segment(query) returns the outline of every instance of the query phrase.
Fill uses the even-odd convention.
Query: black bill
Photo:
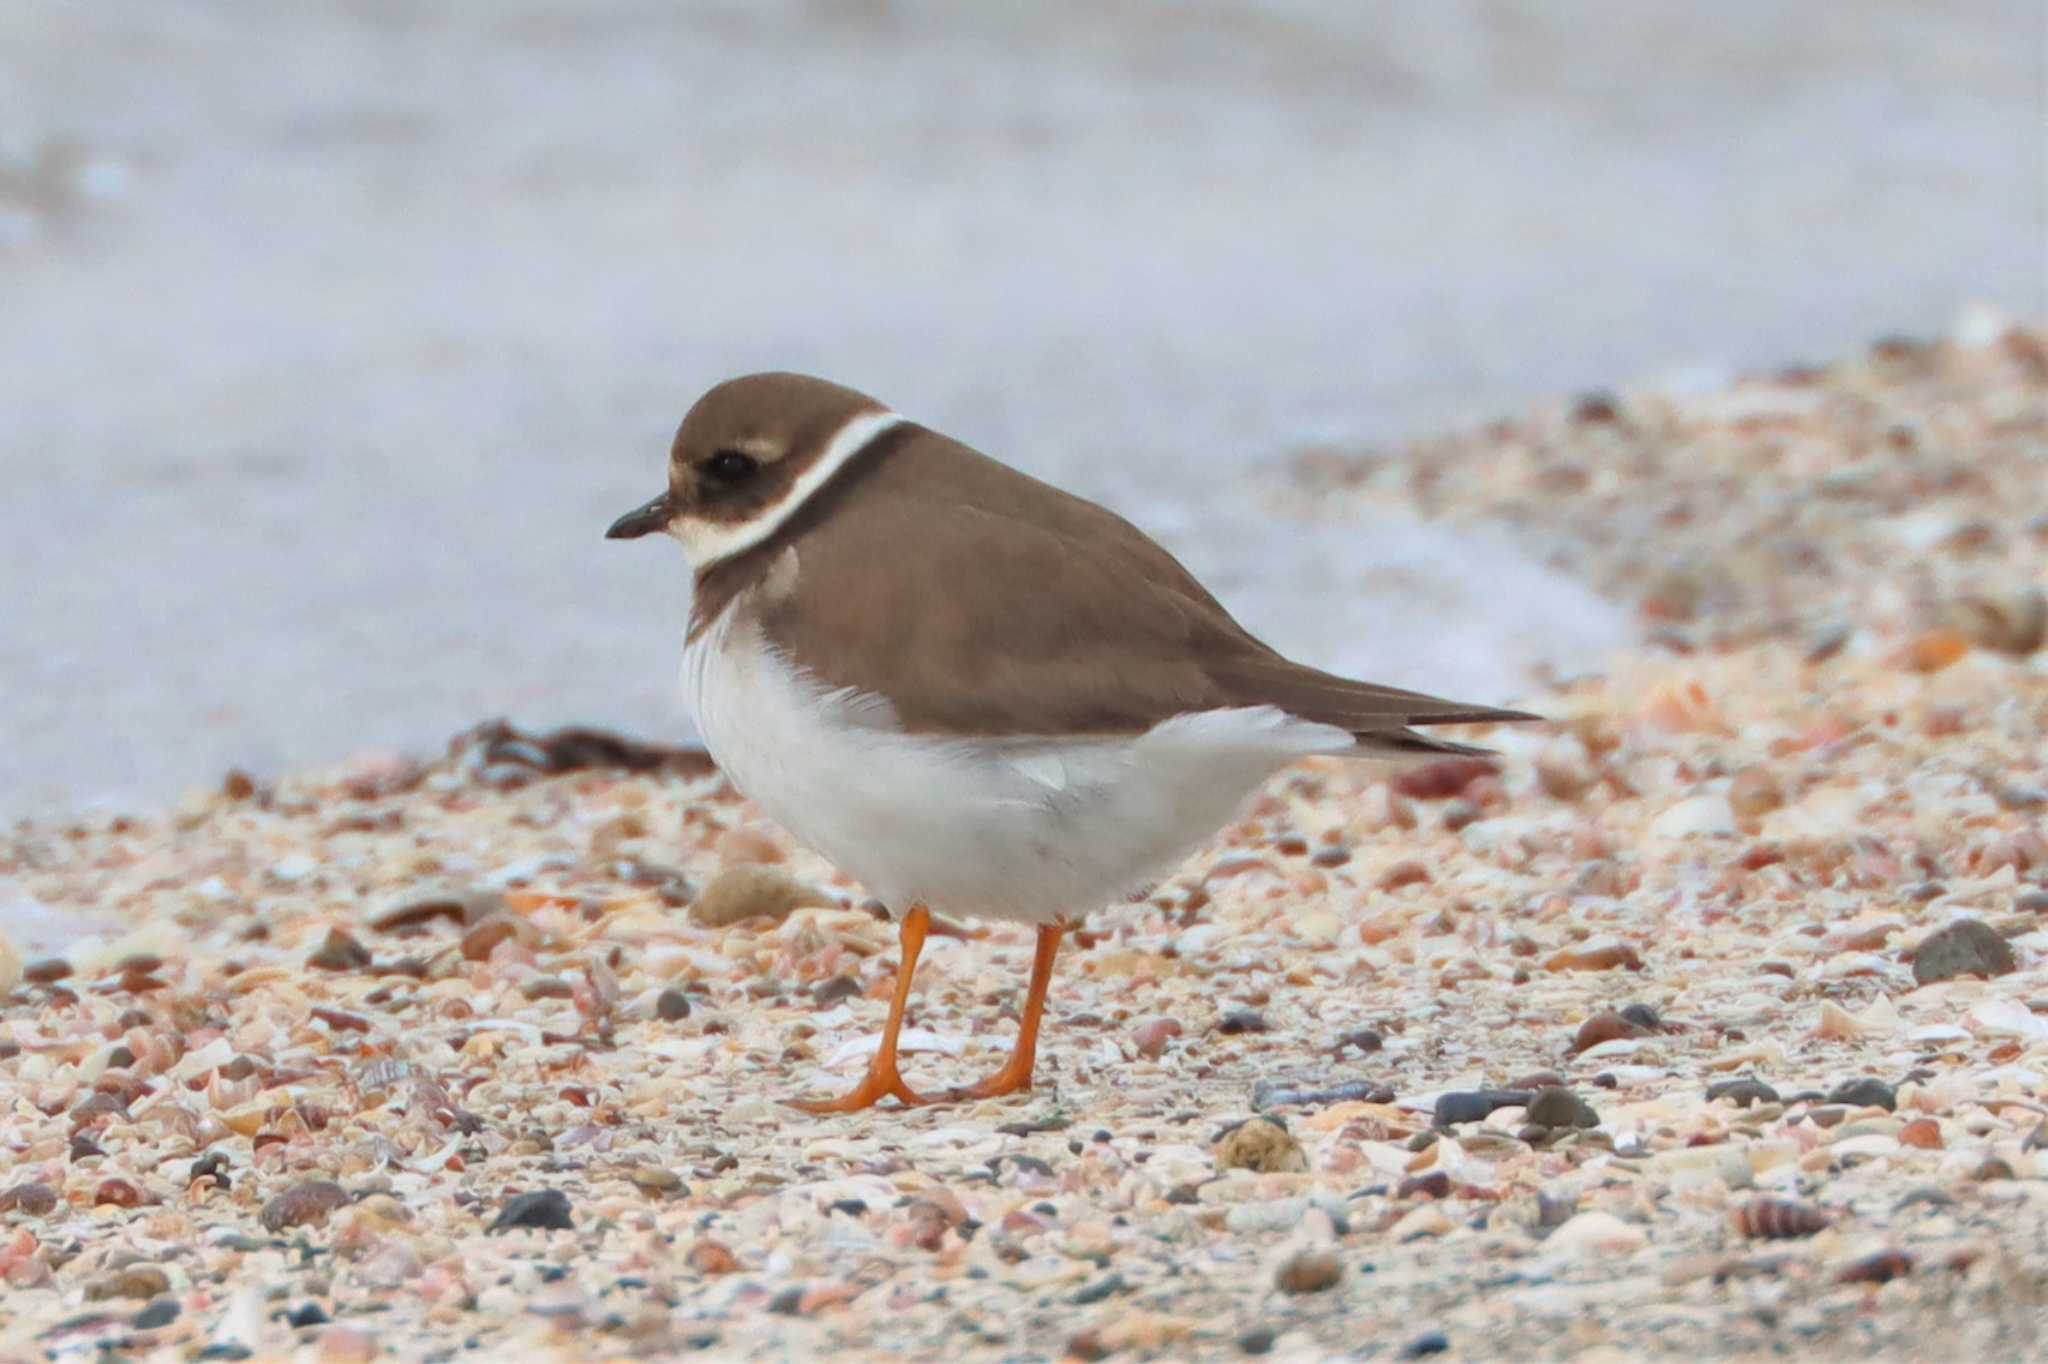
[[[630,539],[665,531],[674,516],[668,494],[664,493],[619,517],[606,532],[607,539]]]

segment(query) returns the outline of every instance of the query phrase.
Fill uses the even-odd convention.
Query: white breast
[[[1247,795],[1278,768],[1303,755],[1347,751],[1354,739],[1342,729],[1303,721],[1270,707],[1209,711],[1175,717],[1132,739],[948,739],[902,733],[884,699],[824,690],[765,642],[740,597],[684,651],[683,691],[706,745],[733,785],[801,840],[860,881],[895,912],[920,901],[940,912],[1036,922],[1085,915],[1167,874],[1227,821]]]

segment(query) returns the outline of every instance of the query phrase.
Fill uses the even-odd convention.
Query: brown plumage
[[[828,686],[890,697],[898,723],[910,732],[968,736],[1133,735],[1187,711],[1268,705],[1354,733],[1362,750],[1389,754],[1486,751],[1417,734],[1406,726],[1528,720],[1534,716],[1338,677],[1291,661],[1248,633],[1172,555],[1120,516],[1029,477],[940,434],[908,423],[884,435],[808,499],[773,536],[699,573],[691,629],[700,630],[739,592],[768,580],[772,566],[793,550],[801,566],[787,591],[760,608],[767,634]]]

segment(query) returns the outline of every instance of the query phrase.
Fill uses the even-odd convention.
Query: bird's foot
[[[924,1106],[934,1101],[916,1093],[903,1080],[892,1056],[885,1061],[879,1055],[860,1083],[849,1093],[833,1099],[793,1099],[784,1101],[789,1106],[814,1115],[857,1112],[875,1106],[884,1098],[893,1097],[906,1108]]]

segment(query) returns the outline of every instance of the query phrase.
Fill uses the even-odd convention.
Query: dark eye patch
[[[760,462],[739,450],[721,450],[714,453],[702,466],[706,478],[717,487],[735,488],[749,482],[760,470]]]

